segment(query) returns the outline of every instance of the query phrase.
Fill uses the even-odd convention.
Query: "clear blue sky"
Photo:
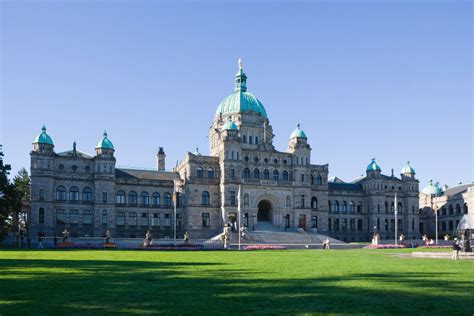
[[[15,172],[22,167],[29,167],[30,144],[45,123],[58,152],[71,149],[74,140],[80,150],[91,154],[105,127],[115,147],[118,165],[154,168],[157,147],[165,146],[168,170],[198,144],[203,154],[208,154],[207,132],[219,102],[233,90],[238,57],[242,57],[250,91],[262,101],[267,111],[276,136],[274,143],[279,150],[285,150],[289,136],[297,122],[301,123],[312,147],[312,163],[329,163],[330,173],[350,182],[362,174],[374,155],[386,175],[393,167],[397,175],[407,160],[411,160],[423,187],[429,178],[452,185],[461,180],[465,183],[473,181],[472,38],[472,1],[273,1],[231,2],[125,1],[5,1],[1,2],[1,136],[7,162],[11,163]]]

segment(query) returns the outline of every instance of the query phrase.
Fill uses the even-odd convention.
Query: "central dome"
[[[228,96],[222,101],[218,107],[216,112],[216,116],[223,114],[239,113],[248,111],[252,111],[260,115],[264,118],[267,118],[267,114],[265,109],[262,103],[254,96],[250,93],[242,90],[234,92]]]
[[[251,93],[247,92],[246,85],[247,75],[243,72],[241,60],[239,58],[239,70],[235,77],[235,91],[224,99],[219,105],[216,111],[216,116],[223,114],[229,114],[240,113],[244,112],[251,111],[263,117],[263,118],[267,118],[267,114],[265,109],[262,103],[254,96]]]

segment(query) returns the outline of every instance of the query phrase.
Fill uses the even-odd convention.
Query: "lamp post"
[[[397,195],[395,192],[394,205],[395,225],[395,244],[398,244],[398,237],[397,239],[398,231],[398,223],[397,218],[398,210]]]

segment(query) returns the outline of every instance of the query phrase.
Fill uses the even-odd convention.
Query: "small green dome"
[[[96,149],[102,148],[105,149],[110,149],[114,150],[114,147],[112,143],[108,138],[107,136],[107,132],[105,131],[104,131],[102,140],[99,141],[96,146]]]
[[[224,130],[238,130],[238,129],[237,125],[233,122],[230,116],[229,116],[226,122],[222,125],[221,129]]]
[[[373,158],[371,163],[367,166],[366,170],[367,172],[372,171],[381,171],[381,169],[377,163],[376,164],[375,158]]]
[[[433,180],[431,178],[429,181],[429,185],[424,188],[423,189],[421,192],[426,195],[433,195],[438,196],[442,194],[442,190],[441,189],[437,184],[433,184]]]
[[[267,114],[265,109],[263,105],[257,98],[247,91],[246,84],[247,77],[242,68],[242,64],[239,58],[239,71],[235,77],[235,91],[224,99],[219,105],[216,111],[216,116],[223,114],[227,114],[240,113],[250,111],[262,116],[263,118],[267,118]]]
[[[292,133],[290,137],[291,138],[307,138],[304,132],[300,127],[300,124],[298,123],[296,128]]]
[[[43,124],[42,131],[34,140],[33,143],[39,143],[52,145],[54,146],[52,139],[46,132],[46,126],[44,125]]]
[[[414,168],[412,168],[409,161],[408,161],[405,167],[401,170],[401,174],[415,174],[415,172]]]

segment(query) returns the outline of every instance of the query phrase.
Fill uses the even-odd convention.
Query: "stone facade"
[[[435,238],[436,230],[436,211],[438,214],[438,238],[442,239],[445,235],[454,236],[458,226],[463,216],[470,217],[469,223],[474,223],[474,184],[459,185],[451,188],[446,186],[433,192],[420,191],[420,233],[424,234],[428,234],[431,238]]]
[[[156,170],[116,169],[115,151],[106,134],[96,147],[96,155],[90,156],[77,150],[55,153],[52,141],[46,134],[34,140],[31,158],[32,211],[30,233],[44,232],[48,235],[59,235],[66,226],[73,236],[102,236],[107,228],[113,236],[142,237],[147,230],[152,230],[154,237],[173,237],[175,215],[173,195],[176,191],[176,205],[177,237],[182,236],[186,230],[192,238],[207,238],[218,234],[226,223],[237,221],[239,197],[243,224],[251,229],[266,227],[279,230],[300,228],[334,237],[346,241],[369,241],[376,229],[384,239],[394,238],[395,209],[398,210],[398,231],[410,238],[419,238],[418,185],[414,171],[402,172],[401,177],[383,175],[375,160],[367,167],[366,176],[348,183],[336,178],[329,178],[329,165],[312,163],[311,147],[299,124],[290,137],[287,151],[277,151],[273,144],[273,129],[261,102],[246,91],[246,76],[240,68],[236,78],[236,89],[219,107],[208,133],[210,148],[210,156],[188,152],[172,171],[165,171],[165,154],[163,148],[158,149]]]

